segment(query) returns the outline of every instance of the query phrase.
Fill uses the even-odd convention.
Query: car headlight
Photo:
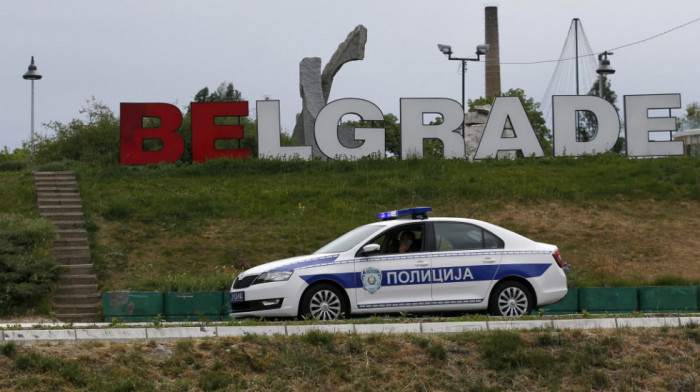
[[[259,275],[253,283],[254,284],[264,283],[269,282],[274,282],[287,281],[292,275],[294,271],[269,271],[271,272],[266,272]]]

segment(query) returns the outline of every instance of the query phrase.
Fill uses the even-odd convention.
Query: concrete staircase
[[[93,271],[87,235],[80,196],[78,191],[76,178],[72,172],[33,172],[37,190],[38,208],[41,216],[51,221],[54,225],[58,236],[54,243],[54,254],[59,264],[69,270],[62,275],[54,294],[53,306],[56,318],[62,321],[83,322],[100,321],[100,304],[101,296],[98,290],[96,277]]]

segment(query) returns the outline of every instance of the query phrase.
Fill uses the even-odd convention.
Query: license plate
[[[241,302],[245,301],[245,292],[241,291],[237,291],[239,292],[231,292],[230,295],[230,302]]]

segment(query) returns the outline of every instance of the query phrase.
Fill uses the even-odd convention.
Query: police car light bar
[[[427,219],[427,214],[433,211],[431,207],[414,207],[405,209],[386,212],[384,212],[377,214],[377,218],[381,220],[391,220],[403,216],[411,215],[413,219],[417,219],[419,217],[422,219]]]

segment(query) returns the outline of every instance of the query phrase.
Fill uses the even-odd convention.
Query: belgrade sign
[[[182,123],[182,114],[176,106],[164,103],[121,103],[120,148],[122,164],[150,164],[176,161],[182,156],[185,146],[183,138],[175,132]],[[601,98],[593,96],[554,96],[553,101],[553,143],[555,156],[576,156],[610,151],[617,140],[620,127],[618,115],[613,105]],[[401,158],[423,157],[423,139],[440,139],[446,158],[466,158],[464,138],[458,132],[464,120],[464,110],[458,102],[445,98],[401,98],[400,103],[401,135]],[[316,143],[321,151],[329,158],[356,159],[372,155],[385,156],[385,128],[354,128],[355,139],[362,142],[359,147],[349,148],[343,145],[338,138],[338,127],[344,115],[353,114],[367,121],[384,121],[383,112],[374,104],[363,99],[348,98],[330,102],[320,110],[314,126]],[[650,141],[650,132],[676,130],[676,117],[650,117],[650,110],[681,108],[680,94],[624,96],[627,154],[634,157],[683,155],[683,143],[679,141]],[[478,160],[496,156],[499,151],[521,151],[524,156],[544,156],[543,151],[518,97],[496,97],[474,157]],[[243,138],[243,127],[239,125],[215,125],[216,117],[248,116],[248,102],[191,103],[192,123],[192,158],[196,163],[219,157],[242,158],[251,157],[248,149],[216,149],[215,140]],[[289,159],[295,158],[312,159],[312,146],[280,146],[280,113],[279,100],[256,101],[259,157]],[[576,115],[577,111],[588,111],[596,117],[598,125],[597,133],[591,141],[576,141]],[[161,140],[162,148],[157,151],[144,151],[143,144],[148,138]],[[435,125],[424,124],[424,114],[434,114],[443,118],[441,124]],[[144,119],[157,118],[160,123],[154,127],[144,127]],[[505,137],[503,131],[508,119],[513,129],[513,135]]]

